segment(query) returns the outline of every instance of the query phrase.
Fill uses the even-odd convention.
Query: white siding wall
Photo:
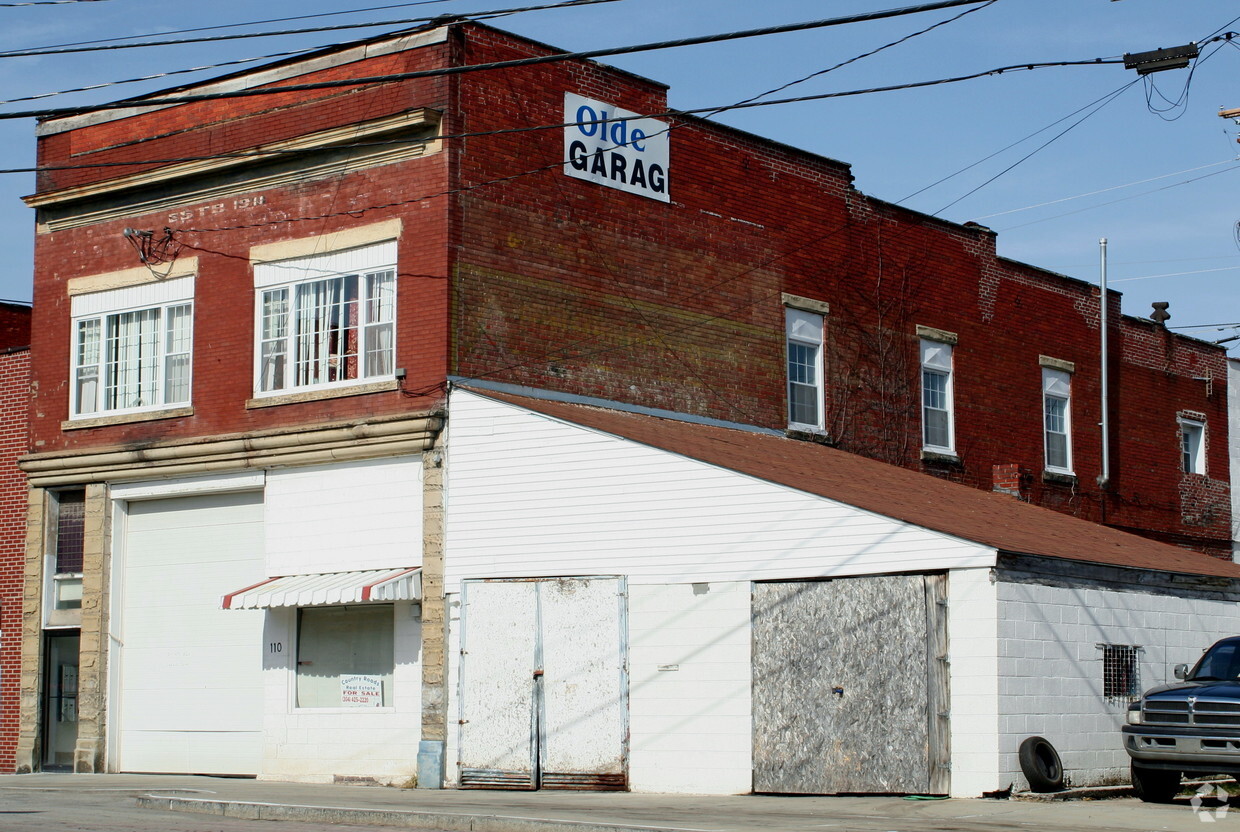
[[[266,483],[266,533],[267,575],[274,576],[417,566],[422,562],[422,527],[421,458],[417,456],[325,466],[271,470]]]
[[[1017,760],[1018,745],[1028,736],[1043,736],[1055,746],[1063,762],[1066,775],[1075,786],[1127,780],[1128,759],[1120,741],[1120,726],[1125,718],[1126,703],[1113,704],[1103,698],[1102,644],[1141,645],[1139,686],[1143,689],[1173,680],[1172,669],[1176,663],[1196,661],[1202,650],[1220,637],[1240,632],[1240,605],[1228,602],[1178,598],[1137,592],[1059,588],[1033,584],[1001,582],[997,585],[999,606],[1000,786],[1015,783],[1018,789],[1028,787]]]
[[[421,719],[420,619],[411,615],[409,603],[395,603],[393,610],[395,633],[395,659],[392,706],[387,708],[345,708],[299,709],[295,707],[296,609],[277,609],[268,611],[263,643],[264,730],[261,778],[310,782],[332,782],[336,775],[374,778],[380,782],[402,784],[416,773]],[[272,642],[283,645],[278,653],[271,649]]]
[[[998,630],[996,585],[991,581],[991,569],[959,569],[950,571],[948,578],[948,627],[950,670],[950,695],[951,794],[957,797],[978,797],[982,792],[998,789],[999,767],[998,738],[999,733]]]
[[[750,584],[746,582],[633,586],[629,592],[630,738],[630,787],[635,791],[696,793],[747,793],[752,787],[752,764]]]
[[[922,571],[956,567],[994,565],[993,550],[673,454],[569,424],[459,390],[452,395],[448,448],[446,589],[455,593],[462,578],[603,574],[625,574],[632,585],[775,579]]]

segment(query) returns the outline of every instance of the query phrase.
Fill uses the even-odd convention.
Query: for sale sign
[[[340,679],[341,691],[341,705],[347,707],[379,707],[383,705],[382,686],[382,679],[377,676],[350,674],[352,675],[341,675]]]
[[[657,120],[641,117],[635,113],[571,93],[565,93],[565,173],[569,176],[669,203],[669,153],[668,124]]]

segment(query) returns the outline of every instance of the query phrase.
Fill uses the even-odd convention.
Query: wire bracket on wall
[[[129,228],[124,229],[123,234],[138,255],[140,262],[155,276],[160,279],[168,277],[181,249],[181,244],[175,240],[175,233],[171,228],[165,227],[161,236],[156,237],[154,231]]]

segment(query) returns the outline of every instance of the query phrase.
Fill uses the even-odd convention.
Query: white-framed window
[[[160,282],[76,296],[72,300],[72,376],[70,416],[79,417],[153,410],[190,403],[192,360],[193,277],[184,277]]]
[[[788,421],[791,428],[818,431],[824,430],[823,339],[824,315],[793,308],[785,307],[786,335]]]
[[[1196,420],[1181,418],[1179,421],[1180,435],[1181,467],[1184,473],[1195,474],[1206,474],[1205,451],[1205,423]]]
[[[954,434],[952,344],[926,339],[920,339],[920,350],[922,407],[922,433],[924,449],[939,453],[954,454]]]
[[[350,250],[274,263],[259,264],[255,268],[257,299],[255,391],[258,396],[395,378],[396,245],[394,241]]]
[[[1044,447],[1045,451],[1044,462],[1046,471],[1072,474],[1071,413],[1071,374],[1064,371],[1043,367],[1042,373]]]
[[[394,609],[392,604],[363,604],[348,606],[305,607],[298,610],[296,685],[296,704],[297,708],[388,707],[393,706],[394,636]]]

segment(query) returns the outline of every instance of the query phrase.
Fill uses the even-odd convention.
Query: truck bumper
[[[1122,730],[1125,749],[1134,762],[1145,767],[1205,773],[1240,773],[1240,730],[1183,728],[1151,725],[1123,725]]]

